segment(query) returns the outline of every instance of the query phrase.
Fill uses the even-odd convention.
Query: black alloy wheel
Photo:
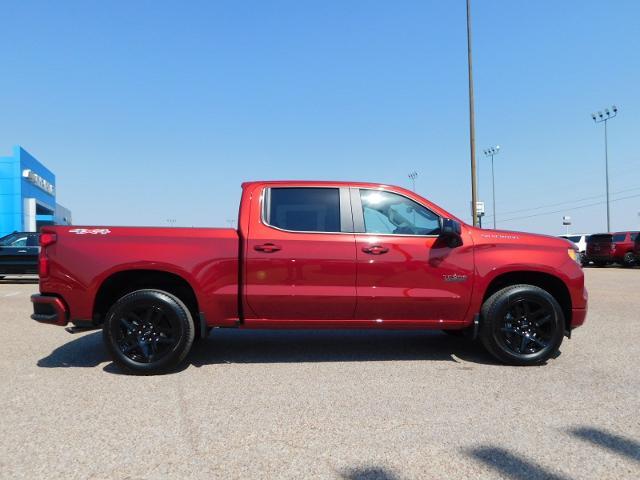
[[[493,294],[482,306],[480,338],[483,344],[491,354],[502,362],[515,365],[535,365],[543,363],[556,354],[563,340],[565,325],[562,309],[554,297],[548,292],[536,286],[530,285],[515,285],[503,289]]]
[[[152,304],[124,311],[120,317],[119,324],[116,335],[116,340],[121,352],[133,361],[144,363],[149,363],[159,360],[170,351],[178,343],[177,334],[179,326],[174,324],[173,318],[165,314],[162,309]]]
[[[554,313],[552,308],[548,304],[532,299],[520,298],[511,305],[503,319],[503,325],[500,329],[502,333],[502,340],[507,348],[518,354],[534,354],[549,346],[553,336],[553,327],[551,319]]]
[[[179,298],[167,292],[156,290],[138,290],[123,296],[114,304],[107,315],[103,328],[103,339],[114,361],[120,368],[129,373],[146,375],[164,373],[177,367],[189,352],[194,340],[195,332],[193,320],[190,311]]]

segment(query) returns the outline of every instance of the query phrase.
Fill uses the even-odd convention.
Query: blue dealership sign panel
[[[15,146],[11,156],[0,156],[0,237],[15,231],[37,231],[41,226],[56,223],[71,224],[71,213],[66,209],[56,204],[56,178],[52,172],[20,146]],[[64,211],[64,215],[59,219],[55,212]]]

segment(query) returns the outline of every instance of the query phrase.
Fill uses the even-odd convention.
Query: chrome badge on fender
[[[467,280],[467,275],[455,274],[443,274],[443,278],[445,282],[463,282]]]

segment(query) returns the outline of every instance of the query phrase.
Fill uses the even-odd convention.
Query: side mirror
[[[443,218],[441,224],[441,230],[440,237],[445,241],[446,241],[449,247],[457,247],[463,245],[461,234],[461,225],[458,221],[447,218]]]

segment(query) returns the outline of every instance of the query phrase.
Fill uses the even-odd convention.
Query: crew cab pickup
[[[563,239],[524,233],[480,229],[469,226],[431,202],[404,188],[368,183],[290,181],[264,181],[243,184],[237,229],[60,226],[42,228],[39,263],[40,293],[32,297],[35,321],[63,326],[72,323],[70,330],[102,328],[105,344],[115,363],[129,374],[155,374],[174,369],[186,358],[195,339],[207,336],[212,328],[289,329],[436,329],[478,337],[494,358],[512,365],[541,364],[556,354],[564,337],[585,321],[588,298],[575,245]]]

